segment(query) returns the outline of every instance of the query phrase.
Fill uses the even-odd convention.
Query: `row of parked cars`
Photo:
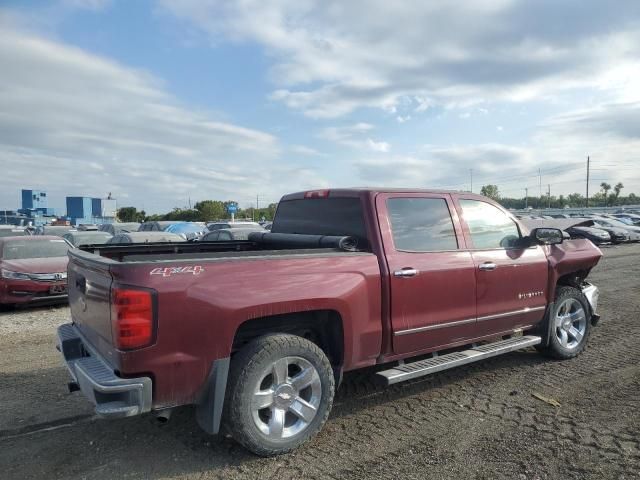
[[[98,225],[81,225],[77,227],[45,225],[35,229],[0,225],[0,305],[8,305],[67,299],[67,253],[69,249],[90,245],[107,244],[137,244],[154,242],[222,241],[247,240],[251,232],[266,232],[270,225],[263,226],[255,222],[212,222],[207,224],[199,222],[183,222],[160,221],[141,223],[118,223]]]
[[[572,238],[586,238],[598,245],[610,243],[640,242],[640,211],[625,211],[612,214],[588,214],[572,215],[566,214],[544,215],[517,215],[529,227],[544,226],[559,228],[564,231]]]

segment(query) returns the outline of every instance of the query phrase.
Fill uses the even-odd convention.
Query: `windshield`
[[[602,225],[606,225],[614,227],[619,227],[626,228],[630,225],[628,225],[618,220],[610,219],[599,219],[595,222],[600,224]]]
[[[165,229],[166,232],[175,233],[197,233],[201,232],[205,230],[205,228],[196,224],[192,224],[187,223],[183,224],[177,224],[171,225]]]
[[[5,242],[2,251],[2,258],[6,260],[40,258],[65,257],[69,248],[68,243],[62,240],[32,240],[28,241],[16,240]]]
[[[82,245],[99,244],[103,244],[107,242],[111,237],[111,235],[107,233],[103,234],[97,234],[75,235],[68,238],[68,240],[76,246]]]

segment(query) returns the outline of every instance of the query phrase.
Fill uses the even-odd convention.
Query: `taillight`
[[[154,309],[152,292],[145,290],[118,288],[112,288],[111,296],[113,340],[116,348],[120,350],[127,350],[145,347],[152,343],[154,332]]]
[[[304,198],[327,198],[329,195],[329,190],[316,190],[312,191],[308,191],[304,193]]]

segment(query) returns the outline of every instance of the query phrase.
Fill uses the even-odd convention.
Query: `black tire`
[[[326,355],[316,344],[302,337],[286,334],[270,334],[253,340],[232,358],[228,380],[223,419],[225,431],[250,451],[261,456],[270,456],[286,453],[297,448],[318,433],[326,421],[332,406],[335,390],[334,372]],[[287,366],[287,360],[301,362],[314,368],[317,374],[314,378],[313,385],[291,395],[286,393],[274,394],[272,407],[267,407],[256,412],[253,402],[256,388],[262,391],[264,382],[276,384],[275,374],[276,364],[278,360],[286,365],[286,381],[278,388],[286,388],[285,384],[294,385],[293,379],[297,375],[290,374],[297,366],[294,362]],[[289,402],[288,398],[302,398],[312,388],[316,389],[309,401],[318,403],[312,420],[304,422],[302,418],[276,402]],[[285,438],[283,432],[278,439],[278,431],[272,435],[266,433],[259,427],[271,429],[271,421],[274,414],[273,407],[285,411],[283,425],[292,421],[306,425],[302,430]],[[295,430],[297,423],[288,428]],[[322,393],[316,394],[319,388]]]
[[[554,326],[550,327],[550,338],[547,346],[537,345],[536,349],[543,354],[552,358],[563,360],[573,358],[580,354],[586,347],[592,326],[591,321],[591,311],[587,300],[580,290],[576,288],[567,286],[562,286],[557,288],[556,293],[556,297],[553,310],[549,313],[549,317],[548,321],[555,324],[558,313],[563,307],[563,305],[571,304],[576,307],[580,305],[585,317],[584,330],[581,338],[578,342],[573,338],[575,345],[568,346],[563,344],[559,337],[562,329]]]

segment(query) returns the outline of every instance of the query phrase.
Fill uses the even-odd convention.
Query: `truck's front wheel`
[[[550,314],[549,322],[552,322],[548,346],[540,347],[535,347],[544,354],[557,359],[568,359],[576,356],[583,351],[587,343],[591,328],[590,312],[587,301],[581,291],[572,287],[565,286],[558,288],[554,307]]]
[[[225,428],[237,441],[256,454],[264,456],[286,453],[298,447],[318,432],[327,419],[333,401],[335,386],[333,373],[330,362],[324,353],[316,344],[299,336],[284,334],[274,334],[257,338],[244,347],[232,360],[225,402]]]

